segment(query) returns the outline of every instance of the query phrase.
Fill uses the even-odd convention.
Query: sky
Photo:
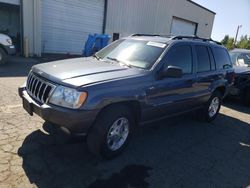
[[[238,39],[239,39],[241,35],[248,35],[250,38],[250,0],[192,0],[195,2],[211,10],[216,13],[212,32],[212,39],[220,41],[224,38],[225,35],[229,35],[229,36],[234,38],[236,34],[237,27],[238,25],[242,25],[242,26],[239,30]]]

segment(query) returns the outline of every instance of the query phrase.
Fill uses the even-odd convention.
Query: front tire
[[[3,49],[1,47],[0,49],[0,65],[2,65],[6,63],[7,59],[7,55]]]
[[[121,153],[124,150],[128,143],[135,123],[134,118],[132,114],[127,106],[117,105],[106,108],[100,115],[93,126],[89,133],[87,137],[87,144],[90,151],[96,155],[105,158],[109,159],[114,157]]]

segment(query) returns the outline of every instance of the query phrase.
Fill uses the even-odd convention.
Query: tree
[[[241,41],[237,42],[237,46],[236,44],[237,48],[247,49],[250,49],[250,38],[247,37],[247,35],[243,36],[241,36],[240,40]]]
[[[226,47],[226,48],[230,50],[234,48],[234,38],[229,37],[229,35],[225,35],[224,39],[220,42]]]
[[[226,48],[230,50],[234,48],[250,49],[250,37],[246,36],[248,35],[242,36],[240,38],[240,42],[239,40],[236,44],[236,46],[234,46],[234,38],[230,37],[228,36],[230,35],[225,35],[225,36],[221,42]]]

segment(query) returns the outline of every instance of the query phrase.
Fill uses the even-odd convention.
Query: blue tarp
[[[96,52],[100,50],[106,46],[107,46],[109,41],[111,37],[109,35],[103,34],[89,34],[88,38],[85,44],[83,52],[83,56],[87,57],[91,56]]]

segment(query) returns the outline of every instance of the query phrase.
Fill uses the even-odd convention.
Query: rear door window
[[[195,46],[197,58],[197,72],[203,72],[210,71],[211,69],[211,65],[208,49],[206,46],[200,45],[196,45],[198,46]]]
[[[220,70],[221,69],[226,69],[232,67],[231,61],[227,51],[226,50],[226,49],[216,47],[213,49],[214,55],[214,56],[216,64],[216,68]]]

